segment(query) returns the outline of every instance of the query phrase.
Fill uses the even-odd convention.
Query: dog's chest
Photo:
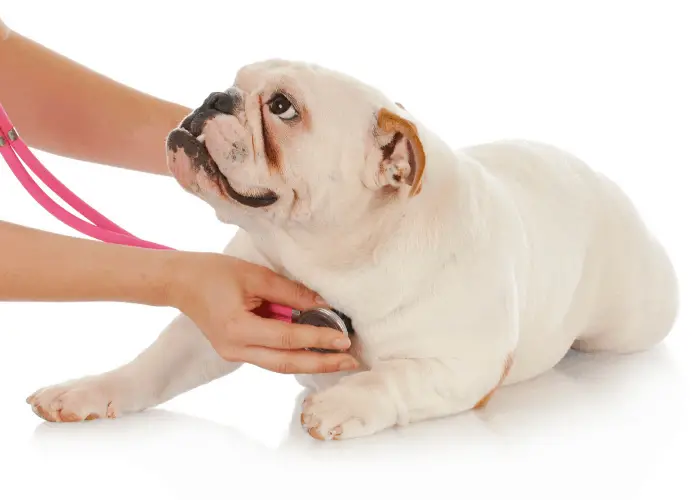
[[[318,293],[332,306],[352,318],[354,325],[358,326],[370,323],[385,316],[401,304],[404,299],[403,295],[408,288],[402,285],[402,279],[398,271],[385,264],[339,267],[319,266],[310,258],[302,254],[291,251],[278,254],[278,263],[282,274],[291,279],[298,281]]]
[[[340,271],[331,271],[323,269],[292,265],[284,269],[289,278],[297,280],[318,293],[333,307],[348,315],[356,321],[360,321],[364,318],[376,315],[387,307],[385,298],[389,290],[381,290],[375,279],[365,272],[359,271],[348,272]]]

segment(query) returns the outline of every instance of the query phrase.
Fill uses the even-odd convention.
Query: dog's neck
[[[458,234],[466,215],[461,208],[465,183],[460,178],[459,162],[451,150],[434,152],[427,167],[421,192],[413,198],[386,208],[378,218],[375,213],[366,221],[361,221],[351,229],[339,227],[320,232],[277,228],[258,235],[256,245],[275,267],[277,271],[302,282],[320,293],[332,303],[337,301],[350,313],[354,313],[351,296],[366,300],[366,295],[361,297],[361,290],[372,287],[377,296],[381,294],[381,283],[377,283],[376,273],[385,274],[388,280],[404,279],[407,289],[415,289],[433,270],[426,268],[424,254],[429,253],[434,257],[427,260],[438,265],[453,252],[456,244],[464,238]],[[384,308],[391,308],[388,301]]]

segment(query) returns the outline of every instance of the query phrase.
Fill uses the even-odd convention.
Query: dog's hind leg
[[[586,333],[580,335],[573,345],[574,349],[589,352],[607,351],[617,353],[630,353],[647,350],[663,341],[673,328],[679,308],[679,290],[676,273],[669,256],[663,247],[647,228],[629,200],[616,185],[606,181],[604,185],[615,196],[611,195],[615,216],[608,219],[603,226],[600,238],[605,250],[601,255],[601,285],[597,295],[600,302],[600,313]]]

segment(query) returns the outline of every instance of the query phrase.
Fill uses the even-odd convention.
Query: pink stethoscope
[[[1,104],[0,105],[0,152],[14,174],[25,189],[41,206],[63,223],[85,235],[104,242],[160,250],[173,250],[171,248],[136,237],[101,214],[72,192],[45,168],[20,137]],[[259,316],[291,323],[300,323],[333,328],[341,331],[347,335],[353,331],[348,317],[331,308],[317,308],[301,311],[279,304],[265,303],[255,311]],[[70,213],[51,199],[33,179],[23,164],[24,163],[40,180],[65,202],[88,220],[86,221]]]

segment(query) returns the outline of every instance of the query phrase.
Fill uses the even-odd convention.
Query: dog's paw
[[[121,413],[120,403],[125,393],[126,388],[124,382],[118,378],[110,375],[92,376],[40,389],[26,399],[27,403],[31,405],[35,414],[47,421],[54,422],[76,422],[101,418],[117,418]]]
[[[301,423],[311,437],[320,440],[334,440],[347,439],[368,436],[392,426],[396,423],[396,411],[392,402],[378,391],[361,386],[339,384],[326,390],[311,395],[305,399],[302,406]]]

